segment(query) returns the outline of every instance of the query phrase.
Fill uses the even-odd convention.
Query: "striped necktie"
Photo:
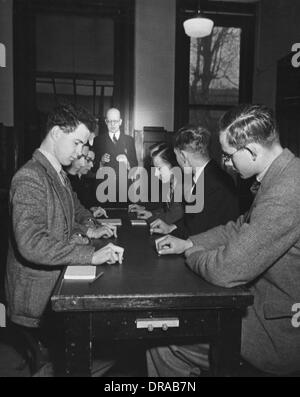
[[[69,186],[69,180],[66,173],[62,168],[60,172],[60,177],[62,182],[64,186],[68,188]]]
[[[115,145],[118,141],[118,139],[116,137],[116,132],[113,136],[113,141]]]

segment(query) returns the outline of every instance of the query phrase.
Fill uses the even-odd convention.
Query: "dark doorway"
[[[87,107],[99,120],[100,130],[105,111],[111,106],[118,107],[121,111],[126,134],[132,130],[134,44],[134,1],[128,0],[30,0],[15,0],[14,5],[14,65],[15,124],[17,140],[18,167],[31,157],[32,152],[40,144],[47,113],[56,103],[70,101]]]

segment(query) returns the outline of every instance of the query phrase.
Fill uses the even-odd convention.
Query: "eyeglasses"
[[[89,155],[86,155],[82,154],[78,156],[77,159],[77,160],[84,159],[88,162],[94,162],[94,159],[93,159],[89,157],[87,156]]]
[[[105,120],[107,124],[116,124],[120,123],[120,120],[109,120],[107,119]]]
[[[252,156],[253,154],[253,152],[247,147],[243,147],[241,148],[236,150],[234,153],[230,154],[223,152],[222,153],[222,158],[224,162],[228,162],[233,160],[233,156],[238,152],[242,150],[247,150]]]

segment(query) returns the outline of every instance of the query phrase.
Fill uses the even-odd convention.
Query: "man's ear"
[[[188,163],[188,160],[186,152],[182,150],[179,150],[180,154],[181,157],[185,165],[186,164]]]
[[[55,141],[57,141],[59,137],[60,138],[62,131],[58,126],[54,126],[50,131],[49,133],[50,133],[51,138]]]
[[[257,156],[261,153],[261,146],[255,143],[251,143],[246,146],[248,147],[250,151],[251,149],[252,157],[253,161],[256,161]]]
[[[174,151],[177,156],[179,156],[179,157],[183,162],[184,160],[184,158],[182,150],[181,150],[177,148],[175,148]]]
[[[120,127],[122,124],[123,120],[121,118],[120,121]]]

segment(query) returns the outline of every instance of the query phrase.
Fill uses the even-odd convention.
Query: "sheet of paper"
[[[121,219],[113,218],[110,218],[106,219],[102,219],[98,220],[98,223],[101,224],[109,224],[117,226],[121,226],[122,225],[122,221]]]
[[[146,220],[138,219],[133,219],[131,220],[130,221],[132,226],[146,226],[147,224]]]
[[[96,266],[86,265],[88,266],[68,266],[64,275],[64,279],[69,280],[91,280],[95,278],[96,276]]]

